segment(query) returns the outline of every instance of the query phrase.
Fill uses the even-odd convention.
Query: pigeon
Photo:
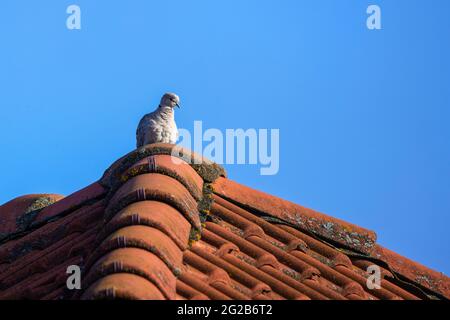
[[[140,121],[136,132],[137,148],[139,148],[145,145],[155,143],[166,143],[175,144],[178,138],[178,131],[174,117],[174,108],[176,107],[180,108],[179,102],[180,100],[176,94],[172,93],[165,93],[162,98],[158,107],[155,111],[145,115]]]

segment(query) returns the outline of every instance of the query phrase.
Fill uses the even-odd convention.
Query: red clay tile
[[[293,224],[299,228],[307,231],[312,232],[332,241],[366,254],[372,250],[376,240],[376,235],[374,232],[326,215],[265,193],[247,187],[225,178],[220,177],[213,184],[214,191],[215,193],[239,203],[243,206],[254,209],[260,212],[280,219]]]
[[[33,252],[27,255],[23,258],[10,263],[0,278],[0,289],[4,289],[15,286],[21,281],[35,274],[45,273],[55,265],[63,264],[69,258],[82,256],[94,241],[96,234],[95,229],[93,229],[81,234],[77,233],[72,234],[61,240],[38,252]]]
[[[210,285],[221,292],[223,292],[225,295],[234,300],[250,300],[251,298],[245,295],[241,292],[237,290],[230,285],[222,282],[211,282]]]
[[[343,266],[337,266],[336,269],[338,271],[342,274],[350,278],[357,283],[359,283],[359,287],[354,283],[350,283],[345,286],[346,291],[346,295],[351,294],[356,294],[362,298],[365,298],[362,287],[366,285],[367,279],[357,274],[348,268]],[[396,295],[383,288],[383,286],[379,289],[371,291],[373,295],[381,299],[386,299],[393,300],[398,298]]]
[[[85,284],[91,283],[109,274],[122,273],[130,273],[138,275],[145,278],[156,286],[164,295],[168,299],[175,299],[176,278],[170,270],[162,260],[152,253],[148,251],[136,248],[124,248],[111,251],[105,255],[91,268],[89,273],[85,280]]]
[[[176,274],[180,273],[182,262],[182,252],[170,238],[164,233],[157,229],[140,225],[135,225],[122,228],[114,232],[105,239],[100,245],[96,254],[99,255],[115,249],[131,247],[144,249],[154,254],[159,258]]]
[[[189,251],[187,251],[184,256],[185,262],[203,272],[207,275],[207,283],[214,288],[224,294],[228,297],[233,299],[244,300],[250,299],[246,295],[242,293],[243,289],[234,283],[229,276],[227,272],[219,268],[213,264],[197,255]],[[190,270],[186,270],[182,275],[186,273],[193,272]],[[211,294],[207,296],[212,297]]]
[[[417,296],[399,287],[391,282],[394,278],[393,273],[380,266],[382,278],[382,282],[381,287],[387,290],[404,299],[409,300],[415,300],[419,299]],[[366,260],[358,259],[354,259],[353,264],[362,270],[366,270],[370,266],[374,263]]]
[[[298,281],[288,276],[284,273],[270,266],[266,265],[261,267],[261,270],[265,272],[268,275],[290,287],[302,293],[311,299],[323,300],[327,300],[327,297]]]
[[[366,276],[362,269],[360,273],[355,272],[351,259],[347,256],[324,243],[287,226],[276,226],[219,197],[214,196],[214,203],[211,212],[211,216],[220,218],[237,227],[228,231],[222,220],[218,224],[207,222],[202,234],[202,240],[216,247],[215,255],[227,260],[231,259],[243,270],[260,270],[274,278],[289,283],[289,287],[301,287],[299,298],[326,299],[404,299],[417,299],[415,296],[389,282],[382,280],[386,287],[375,292],[365,291]],[[292,279],[285,274],[296,273],[292,268],[302,271],[302,267],[308,269],[308,276],[300,274]],[[251,255],[253,259],[233,258],[242,255],[239,249]],[[319,252],[325,259],[329,259],[328,265],[315,258]],[[201,250],[196,248],[202,243],[198,243],[190,250]],[[280,239],[276,244],[271,244],[272,239]],[[202,254],[209,255],[209,249]],[[280,262],[285,264],[280,268],[278,266]],[[285,245],[283,250],[277,247]],[[251,271],[252,275],[260,271]],[[317,275],[324,277],[317,280]],[[303,279],[300,283],[297,279]],[[284,249],[288,253],[283,253]],[[198,268],[198,264],[194,265]],[[292,299],[292,295],[288,298]]]
[[[115,213],[131,203],[140,201],[151,200],[160,201],[171,205],[181,212],[190,223],[196,228],[201,229],[200,221],[197,207],[197,203],[192,197],[187,189],[178,181],[170,177],[156,173],[149,173],[136,176],[128,181],[119,188],[112,198],[107,209],[107,215],[111,216]]]
[[[178,280],[176,285],[176,289],[178,293],[186,299],[193,300],[209,300],[208,296],[207,296],[203,294],[199,291],[191,287],[180,280]]]
[[[1,245],[0,256],[0,263],[10,263],[34,251],[41,250],[62,239],[75,232],[84,232],[88,226],[95,221],[99,221],[104,211],[104,203],[98,202],[89,206],[83,207],[75,211],[71,214],[56,221],[50,222],[33,232],[31,232],[22,237],[5,243]]]
[[[114,217],[106,226],[106,232],[110,233],[125,226],[134,225],[145,225],[153,227],[160,230],[168,236],[183,250],[187,248],[191,224],[184,218],[182,214],[172,207],[162,202],[154,201],[148,200],[150,201],[142,201],[134,203],[126,207],[119,212]]]
[[[164,300],[164,296],[155,285],[144,278],[130,273],[118,273],[116,274],[112,274],[102,278],[96,282],[82,295],[81,299],[85,300],[104,299],[115,299],[138,300]]]
[[[179,277],[180,281],[181,281],[191,287],[204,294],[210,298],[216,300],[230,300],[231,298],[223,293],[216,289],[212,286],[206,283],[189,273],[184,273]]]
[[[154,155],[140,160],[124,172],[121,176],[120,181],[126,181],[139,174],[148,173],[158,173],[170,176],[182,183],[191,193],[191,194],[197,201],[202,198],[203,180],[191,166],[181,159],[167,155]]]
[[[251,289],[256,290],[253,294],[259,294],[265,292],[271,292],[271,288],[266,284],[264,284],[259,281],[253,276],[246,273],[240,269],[227,262],[223,259],[209,253],[200,250],[196,244],[191,249],[192,251],[204,259],[217,266],[223,269],[234,279],[245,286]]]
[[[91,201],[104,195],[107,191],[97,182],[96,182],[78,191],[47,207],[39,213],[36,218],[35,223],[50,219],[54,216],[64,214],[65,212],[73,210],[79,207],[85,203]]]
[[[18,197],[0,206],[0,240],[8,235],[17,231],[23,231],[35,220],[35,216],[31,216],[35,211],[40,210],[53,203],[58,201],[65,196],[54,194],[31,194]]]
[[[260,270],[256,267],[250,265],[237,258],[231,254],[227,254],[224,259],[236,267],[258,278],[261,282],[269,285],[271,289],[278,293],[280,295],[287,299],[303,299],[309,300],[309,297],[305,296],[303,293],[298,291],[275,278]]]
[[[427,288],[440,294],[450,299],[450,283],[449,278],[442,273],[437,272],[409,259],[402,256],[390,250],[379,245],[376,245],[372,255],[374,257],[385,261],[392,269],[394,271]]]
[[[212,161],[188,149],[183,148],[178,145],[175,145],[163,143],[157,143],[153,144],[147,145],[132,151],[114,162],[104,173],[100,181],[102,185],[110,187],[113,185],[115,180],[119,180],[122,173],[137,162],[151,155],[158,154],[162,154],[171,155],[179,158],[190,164],[203,164],[212,166],[216,165]],[[225,171],[222,168],[220,174],[225,177]]]
[[[57,264],[41,273],[35,273],[31,275],[25,280],[7,289],[0,291],[0,300],[40,299],[41,297],[58,288],[66,284],[66,269],[68,265],[76,264],[80,264],[80,257],[71,257],[61,264]]]

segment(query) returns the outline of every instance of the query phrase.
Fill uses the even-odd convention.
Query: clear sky
[[[314,0],[304,1],[224,0],[132,1],[70,0],[0,0],[0,127],[1,157],[0,204],[26,193],[58,193],[67,195],[97,180],[111,163],[135,147],[135,127],[142,115],[153,110],[163,92],[174,91],[181,96],[182,109],[176,113],[178,127],[192,129],[194,120],[202,120],[204,128],[280,128],[280,170],[276,176],[261,176],[257,165],[225,165],[230,177],[239,182],[376,231],[380,244],[437,270],[450,274],[449,226],[450,222],[450,18],[450,0],[370,0]],[[382,30],[367,30],[366,9],[369,4],[378,4],[382,12]],[[81,30],[67,30],[66,9],[71,3],[81,7]]]

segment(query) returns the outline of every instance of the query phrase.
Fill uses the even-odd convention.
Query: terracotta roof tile
[[[394,271],[410,280],[418,283],[434,291],[436,291],[450,298],[450,282],[448,277],[442,273],[436,271],[428,268],[420,264],[402,256],[390,250],[379,245],[376,245],[371,255],[386,262],[390,267]]]
[[[179,299],[194,300],[210,300],[208,296],[203,294],[199,291],[198,291],[184,283],[183,281],[179,280],[177,282],[176,289],[179,293],[177,298]]]
[[[102,185],[114,189],[117,184],[121,184],[121,178],[126,170],[127,170],[141,160],[153,155],[170,155],[179,158],[187,163],[189,163],[206,182],[212,182],[219,176],[225,176],[226,174],[222,167],[203,157],[190,150],[174,145],[162,143],[154,143],[156,144],[147,145],[132,151],[116,161],[106,170],[99,182]]]
[[[44,221],[52,218],[57,215],[60,215],[73,210],[84,204],[89,201],[92,201],[104,195],[106,191],[99,183],[94,183],[66,197],[50,206],[47,207],[40,212],[37,217],[36,222]]]
[[[167,235],[155,228],[139,225],[123,227],[122,228],[112,233],[102,242],[97,250],[98,255],[117,249],[131,247],[140,248],[153,253],[163,261],[172,270],[178,270],[181,268],[182,260],[182,252],[176,245]]]
[[[82,295],[81,299],[125,299],[130,300],[134,299],[143,300],[163,300],[164,297],[160,290],[152,283],[141,277],[130,273],[115,273],[104,277],[103,277],[88,288],[88,290]]]
[[[370,253],[376,241],[376,234],[372,231],[357,226],[287,201],[259,191],[254,190],[230,180],[220,177],[214,182],[213,186],[215,193],[240,204],[244,207],[250,208],[257,211],[261,214],[265,214],[293,224],[304,231],[315,233],[332,241],[363,253]]]
[[[364,256],[359,253],[348,254],[336,247],[320,240],[313,235],[303,233],[298,229],[278,223],[269,222],[256,214],[250,212],[215,194],[210,216],[211,222],[207,222],[200,242],[207,242],[196,253],[205,255],[222,257],[222,260],[230,261],[242,271],[253,276],[259,273],[254,268],[288,283],[290,287],[298,287],[299,282],[302,286],[300,293],[311,299],[417,299],[425,295],[417,295],[421,290],[408,291],[411,287],[402,283],[395,278],[392,273],[383,268],[385,277],[382,281],[382,289],[376,290],[370,290],[366,288],[367,274],[364,267],[353,265],[353,261],[362,261],[358,258]],[[234,245],[225,251],[221,248],[230,243]],[[238,279],[242,282],[247,278],[240,274]],[[271,283],[260,275],[263,283]],[[272,282],[271,290],[276,289],[276,283]],[[282,294],[286,295],[287,290],[281,290]],[[191,250],[196,250],[197,243]],[[292,295],[284,298],[292,299]],[[225,271],[227,266],[221,266]],[[375,264],[372,260],[368,264]],[[208,250],[203,249],[208,246]]]
[[[189,222],[191,222],[196,229],[201,229],[197,208],[197,203],[186,188],[178,181],[168,176],[157,173],[149,173],[137,176],[131,179],[121,186],[112,198],[107,209],[107,217],[111,216],[131,203],[139,201],[152,200],[160,201],[171,205],[183,214]]]
[[[53,267],[46,269],[40,269],[38,273],[32,272],[24,279],[5,290],[1,291],[0,295],[0,299],[14,300],[23,299],[42,299],[43,296],[53,291],[58,290],[63,286],[65,286],[66,280],[66,269],[68,265],[79,264],[81,260],[80,257],[70,257],[65,259],[63,263],[58,264],[54,262]]]
[[[203,180],[189,164],[175,157],[168,155],[155,155],[153,156],[147,157],[139,161],[124,172],[121,176],[120,180],[125,181],[134,176],[145,173],[158,173],[173,177],[185,186],[189,190],[191,194],[197,201],[201,199],[202,196]]]
[[[175,299],[176,278],[164,262],[156,255],[146,250],[135,248],[123,248],[109,252],[100,259],[90,268],[90,272],[85,281],[85,284],[88,285],[97,280],[109,274],[120,273],[130,273],[138,275],[153,283],[164,295],[168,299]]]
[[[131,225],[144,225],[156,228],[168,236],[183,250],[187,249],[189,237],[188,238],[191,226],[187,220],[176,209],[165,203],[151,200],[149,201],[142,201],[134,203],[126,207],[116,214],[106,226],[106,232],[110,233],[120,228]]]
[[[104,211],[104,203],[100,202],[80,208],[69,215],[58,220],[53,221],[46,224],[40,228],[21,237],[1,244],[0,257],[0,265],[5,264],[14,263],[18,259],[45,249],[57,242],[61,240],[65,242],[65,238],[75,233],[82,233],[92,231],[86,227],[93,226],[97,226],[97,222],[101,218]]]
[[[63,195],[49,194],[30,194],[32,195],[27,195],[16,198],[0,206],[0,241],[14,233],[24,231],[34,222],[39,211],[63,198]]]
[[[394,253],[376,244],[376,233],[276,197],[249,188],[225,178],[225,171],[219,166],[185,149],[174,149],[174,145],[154,144],[134,150],[114,163],[99,181],[65,198],[52,195],[32,195],[18,198],[0,207],[1,231],[4,236],[0,243],[0,299],[298,299],[302,300],[317,299],[353,300],[370,299],[441,299],[450,297],[449,278]],[[67,267],[74,263],[82,268],[82,290],[70,290],[66,289]],[[367,266],[378,265],[382,274],[381,289],[371,290],[367,288]],[[44,196],[52,200],[30,211],[28,207]],[[31,219],[22,219],[26,211],[34,212]],[[18,220],[27,222],[17,225]]]

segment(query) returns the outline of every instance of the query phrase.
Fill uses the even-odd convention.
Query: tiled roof
[[[99,181],[67,197],[55,195],[31,195],[14,199],[0,207],[0,299],[283,299],[336,299],[340,300],[381,299],[450,299],[450,281],[448,277],[401,256],[377,244],[374,232],[242,185],[227,178],[221,167],[187,150],[177,150],[176,156],[172,145],[154,144],[135,150],[114,163]],[[79,265],[82,270],[82,290],[69,290],[66,286],[68,265]],[[382,274],[381,289],[367,289],[367,266],[378,265]]]

